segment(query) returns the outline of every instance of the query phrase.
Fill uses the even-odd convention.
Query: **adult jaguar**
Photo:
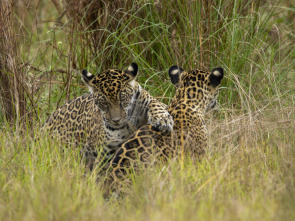
[[[105,156],[107,160],[117,149],[132,133],[145,124],[149,124],[161,131],[168,132],[172,130],[173,124],[172,118],[168,112],[165,104],[161,103],[154,98],[134,80],[138,72],[138,64],[132,63],[126,71],[110,69],[95,76],[84,69],[81,76],[89,88],[91,93],[82,96],[68,102],[55,111],[47,120],[43,128],[50,132],[51,136],[65,143],[77,146],[82,145],[84,154],[86,153],[86,160],[91,168],[97,155],[97,146],[101,156]]]

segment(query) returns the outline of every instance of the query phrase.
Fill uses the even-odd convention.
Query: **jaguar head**
[[[203,71],[197,70],[186,71],[181,68],[177,66],[172,66],[169,70],[169,75],[172,82],[177,88],[175,98],[175,102],[183,101],[197,111],[203,114],[210,109],[214,108],[217,102],[217,89],[220,84],[223,77],[223,69],[219,67],[214,69],[210,72]]]
[[[126,70],[122,70],[110,69],[99,74],[94,75],[85,70],[82,71],[82,77],[85,82],[89,88],[94,97],[95,103],[100,110],[106,123],[113,127],[120,127],[121,124],[125,122],[128,110],[132,104],[133,100],[136,95],[138,89],[138,85],[135,81],[135,78],[138,72],[138,67],[136,63],[132,63]]]

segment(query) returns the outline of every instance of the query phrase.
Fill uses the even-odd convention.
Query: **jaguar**
[[[85,156],[87,165],[91,168],[96,160],[97,155],[102,156],[104,160],[109,159],[115,152],[118,148],[131,134],[142,126],[148,124],[152,125],[156,129],[165,133],[171,131],[173,127],[173,120],[167,109],[167,105],[163,104],[153,97],[135,81],[138,71],[138,65],[133,63],[125,70],[110,69],[96,75],[92,74],[86,70],[82,70],[82,78],[90,90],[90,93],[76,98],[76,99],[69,101],[52,113],[45,123],[44,128],[53,137],[64,143],[82,147],[83,155]]]
[[[108,191],[117,191],[124,182],[130,182],[127,176],[131,168],[136,170],[139,164],[145,166],[154,164],[160,161],[166,161],[171,158],[188,155],[192,156],[196,159],[200,158],[204,153],[207,146],[207,131],[204,117],[205,113],[216,105],[217,93],[217,89],[220,84],[224,74],[222,68],[216,68],[209,72],[200,70],[196,70],[186,71],[177,66],[172,66],[168,71],[171,81],[176,87],[175,95],[170,104],[168,110],[174,121],[173,131],[170,133],[163,133],[151,125],[146,125],[142,127],[133,134],[128,139],[118,150],[112,159],[106,173],[104,184]]]

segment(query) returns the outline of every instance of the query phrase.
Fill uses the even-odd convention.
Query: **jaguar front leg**
[[[159,131],[166,133],[167,132],[171,132],[173,129],[174,122],[172,117],[167,110],[167,105],[164,104],[159,102],[155,99],[149,104],[148,119],[148,123],[153,126],[153,127]]]

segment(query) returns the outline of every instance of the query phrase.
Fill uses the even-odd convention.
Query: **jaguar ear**
[[[84,69],[82,72],[82,77],[86,84],[87,83],[88,84],[94,77],[94,75],[89,72],[88,71]]]
[[[173,66],[171,66],[168,72],[169,75],[172,83],[175,85],[177,85],[179,81],[181,73],[183,72],[183,69],[182,68],[175,65]]]
[[[87,85],[89,89],[90,93],[93,93],[95,87],[94,86],[94,78],[95,76],[86,70],[83,70],[82,73],[82,77],[84,81]]]
[[[209,80],[211,84],[213,87],[217,87],[220,83],[223,78],[223,69],[220,67],[213,69],[209,77]]]
[[[134,78],[137,74],[138,72],[138,65],[137,64],[133,62],[134,63],[130,63],[132,64],[127,68],[126,72]]]

